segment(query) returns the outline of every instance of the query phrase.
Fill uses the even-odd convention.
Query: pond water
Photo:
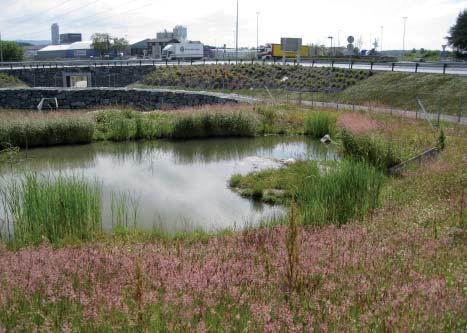
[[[20,153],[17,163],[0,163],[0,176],[4,179],[10,179],[31,171],[49,175],[68,174],[81,176],[91,180],[96,179],[102,183],[103,199],[103,221],[105,230],[111,229],[116,220],[111,208],[112,198],[120,198],[125,195],[129,202],[137,202],[138,212],[137,227],[145,229],[156,227],[168,231],[190,230],[194,228],[201,228],[205,230],[215,230],[227,228],[239,228],[281,216],[285,213],[280,206],[270,206],[243,198],[229,188],[228,183],[231,175],[238,173],[244,174],[256,170],[281,166],[281,159],[300,159],[327,160],[337,158],[333,150],[317,141],[302,137],[267,136],[255,138],[213,139],[186,141],[171,141],[163,140],[148,142],[110,143],[97,143],[89,145],[46,148],[35,149]]]

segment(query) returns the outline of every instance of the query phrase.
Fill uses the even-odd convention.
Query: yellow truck
[[[279,59],[283,59],[284,53],[281,48],[281,44],[266,44],[258,53],[258,58],[264,60]],[[301,59],[310,57],[310,46],[302,46],[300,55]],[[296,58],[297,56],[296,52],[285,52],[285,58]]]

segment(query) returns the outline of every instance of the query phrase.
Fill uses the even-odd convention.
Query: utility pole
[[[406,29],[406,22],[408,18],[409,17],[403,17],[404,24],[403,25],[403,52],[402,59],[405,60],[405,45]]]
[[[0,32],[0,62],[3,62],[4,58],[3,60],[3,44],[1,34]]]
[[[237,0],[237,7],[236,24],[236,56],[236,63],[238,60],[238,40],[239,18],[239,1]]]
[[[328,38],[329,38],[331,42],[330,55],[330,56],[332,55],[333,57],[333,36],[329,36]]]
[[[381,32],[380,47],[382,53],[383,50],[383,36],[384,28],[385,27],[381,26]]]
[[[257,46],[257,54],[259,51],[259,18],[260,12],[256,12],[257,18],[257,44],[256,42]]]

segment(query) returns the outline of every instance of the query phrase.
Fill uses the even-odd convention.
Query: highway
[[[312,61],[308,60],[301,62],[301,66],[322,67],[351,68],[357,70],[368,70],[384,72],[394,71],[395,72],[418,73],[448,74],[457,75],[467,75],[467,62],[433,63],[398,62],[392,63],[377,63],[344,61],[340,59],[339,61],[329,60],[320,60]],[[145,60],[112,60],[108,61],[94,60],[75,60],[73,61],[40,61],[0,63],[0,71],[6,71],[39,68],[106,67],[135,66],[150,66],[181,65],[223,64],[236,62],[233,60],[202,60],[181,62],[177,61]],[[270,61],[263,61],[239,60],[238,63],[274,64]],[[289,60],[286,65],[294,65],[295,63]],[[274,62],[278,65],[282,62]]]

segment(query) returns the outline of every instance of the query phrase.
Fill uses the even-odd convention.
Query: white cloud
[[[362,36],[367,48],[371,38],[380,38],[382,25],[384,28],[383,43],[386,48],[402,48],[402,17],[408,15],[406,48],[440,48],[449,28],[454,22],[460,10],[467,7],[467,0],[330,0],[326,1],[298,0],[282,1],[260,0],[240,0],[240,44],[251,46],[256,45],[256,12],[260,10],[260,42],[276,42],[283,36],[298,36],[303,38],[306,43],[328,43],[327,36],[333,35],[337,41],[338,34],[343,45],[347,35]],[[190,38],[214,45],[233,44],[235,24],[235,0],[180,0],[176,1],[146,0],[44,0],[38,1],[24,0],[0,0],[0,5],[3,9],[0,18],[0,30],[5,39],[50,39],[50,23],[58,22],[62,32],[82,32],[86,39],[93,33],[104,31],[133,40],[154,37],[156,32],[165,28],[170,29],[177,24],[183,24],[188,26]]]

